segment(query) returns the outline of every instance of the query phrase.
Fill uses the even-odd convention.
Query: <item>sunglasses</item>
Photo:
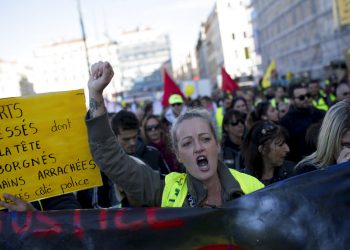
[[[159,130],[160,129],[160,125],[159,124],[155,125],[146,126],[146,128],[145,128],[147,132]]]
[[[345,96],[349,96],[350,94],[350,92],[345,92],[341,95]]]
[[[170,105],[173,107],[178,106],[180,106],[182,105],[182,103],[175,103]]]
[[[232,126],[237,126],[240,122],[243,126],[245,124],[245,120],[241,119],[236,120],[235,122],[231,121],[229,124]]]
[[[307,94],[298,96],[299,97],[295,97],[295,98],[300,100],[301,101],[305,101],[303,100],[308,99],[312,96],[308,93]]]

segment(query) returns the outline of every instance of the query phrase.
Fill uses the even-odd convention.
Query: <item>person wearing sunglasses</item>
[[[302,83],[298,83],[290,85],[289,90],[289,94],[291,105],[289,110],[287,114],[280,120],[280,124],[287,129],[289,136],[287,143],[290,148],[290,152],[287,157],[288,160],[295,162],[299,162],[307,153],[305,141],[305,137],[307,129],[310,125],[319,121],[323,119],[325,112],[316,108],[312,106],[312,100],[308,92],[308,88]]]
[[[245,125],[245,117],[246,115],[234,109],[229,109],[224,116],[222,128],[223,133],[222,142],[222,152],[221,150],[223,162],[230,168],[238,169],[239,170],[244,168],[243,164],[243,160],[240,154],[240,148],[242,144],[246,128]]]
[[[169,97],[169,105],[170,105],[165,112],[165,117],[170,124],[173,124],[176,120],[179,115],[187,110],[187,108],[181,95],[177,94],[174,94]]]
[[[181,168],[179,163],[177,161],[175,155],[170,148],[169,135],[164,128],[160,120],[159,116],[151,114],[145,117],[142,124],[142,133],[144,140],[147,145],[155,148],[159,150],[161,156],[168,166],[171,172],[180,172]]]
[[[159,174],[150,168],[144,167],[142,163],[124,152],[115,137],[108,122],[103,97],[103,90],[110,82],[114,74],[112,67],[108,62],[100,62],[92,65],[90,77],[88,82],[90,107],[85,120],[87,128],[90,148],[95,162],[107,176],[124,190],[128,199],[130,198],[141,206],[158,207],[221,207],[230,201],[264,187],[262,183],[253,177],[233,169],[229,169],[219,158],[220,148],[212,119],[208,111],[201,109],[188,110],[177,118],[171,129],[171,137],[176,158],[185,166],[186,173],[173,172],[166,175],[164,179],[160,178]]]
[[[289,148],[286,142],[287,132],[284,128],[270,121],[257,121],[252,127],[247,134],[242,145],[241,153],[244,159],[245,168],[244,172],[256,177],[265,185],[269,185],[273,183],[287,178],[292,176],[295,163],[285,160],[286,157],[289,152]]]

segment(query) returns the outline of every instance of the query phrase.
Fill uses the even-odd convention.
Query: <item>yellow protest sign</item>
[[[14,195],[26,201],[33,201],[79,190],[101,185],[102,181],[99,169],[93,160],[89,150],[86,128],[84,122],[84,117],[86,112],[85,103],[85,98],[83,90],[43,94],[25,97],[0,99],[0,196],[6,192]]]

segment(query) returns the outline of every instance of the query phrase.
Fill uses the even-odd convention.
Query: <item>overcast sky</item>
[[[176,66],[185,59],[185,55],[194,47],[197,39],[201,22],[205,20],[213,8],[216,0],[81,0],[82,11],[85,23],[87,38],[93,40],[103,39],[106,32],[113,38],[123,29],[132,29],[138,26],[149,26],[154,27],[170,35],[173,60]],[[30,57],[34,48],[57,41],[81,38],[81,33],[76,0],[13,0],[9,1],[1,0],[0,5],[0,30],[1,34],[0,45],[0,59],[8,60],[13,59],[25,59]]]

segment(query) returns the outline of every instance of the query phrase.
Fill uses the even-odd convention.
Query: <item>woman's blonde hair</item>
[[[311,164],[320,167],[331,165],[336,163],[336,159],[339,155],[342,149],[341,141],[343,136],[350,128],[350,99],[346,99],[337,103],[329,109],[325,116],[318,136],[317,147],[316,151],[312,154],[304,158],[296,167],[303,164]]]

